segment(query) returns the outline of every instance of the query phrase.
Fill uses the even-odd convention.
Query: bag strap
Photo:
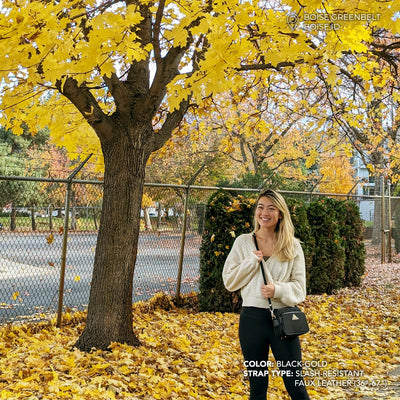
[[[265,274],[264,268],[262,260],[258,262],[259,263],[261,270],[263,278],[265,285],[267,285],[267,280]],[[273,319],[275,319],[275,317],[272,303],[270,298],[268,298],[270,312]],[[256,249],[258,251],[259,249],[256,236],[254,232],[253,235],[253,237]]]

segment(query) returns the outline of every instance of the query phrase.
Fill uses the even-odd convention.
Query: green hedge
[[[301,243],[305,257],[306,271],[307,288],[311,287],[310,286],[310,273],[312,266],[313,259],[315,250],[315,240],[312,234],[311,228],[309,222],[307,212],[307,204],[302,200],[288,198],[286,200],[291,216],[295,229],[295,237],[299,239]]]
[[[317,294],[322,293],[326,293],[330,294],[335,290],[343,287],[345,276],[345,251],[343,247],[336,211],[329,199],[322,198],[314,201],[308,206],[308,218],[310,225],[311,233],[315,240],[315,245],[312,264],[309,271],[308,292]]]
[[[364,243],[363,233],[364,229],[363,222],[359,214],[359,208],[354,202],[341,200],[330,199],[331,204],[335,208],[339,225],[339,229],[345,254],[345,275],[343,285],[344,287],[355,286],[359,286],[363,275],[365,271],[365,263],[366,251]]]
[[[308,204],[302,201],[288,198],[287,202],[295,228],[295,235],[301,241],[306,260],[307,290],[308,294],[330,293],[344,286],[359,286],[364,271],[365,251],[362,234],[363,229],[357,206],[354,202],[325,198],[316,200]],[[253,213],[255,197],[247,198],[236,193],[220,190],[211,196],[206,207],[204,230],[200,252],[200,271],[199,304],[200,310],[205,311],[238,312],[241,307],[240,291],[230,293],[225,289],[222,278],[222,272],[225,260],[236,237],[243,233],[252,232]]]

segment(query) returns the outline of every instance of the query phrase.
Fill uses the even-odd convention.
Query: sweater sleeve
[[[249,283],[249,282],[257,272],[259,263],[257,256],[253,253],[252,249],[247,241],[248,239],[246,235],[242,235],[236,239],[228,256],[225,262],[222,275],[223,277],[224,284],[227,290],[232,292],[242,288]]]
[[[297,248],[296,255],[293,261],[293,267],[291,273],[289,282],[274,282],[275,287],[275,291],[274,298],[279,299],[280,301],[288,306],[294,306],[304,301],[306,297],[306,283],[305,262],[304,255],[303,251],[299,242],[297,242],[296,247]]]

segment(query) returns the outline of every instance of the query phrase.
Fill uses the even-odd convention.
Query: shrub
[[[227,291],[224,285],[222,277],[222,272],[225,261],[228,254],[236,237],[243,233],[251,232],[252,228],[251,224],[253,213],[253,201],[242,196],[222,190],[220,190],[210,197],[206,209],[204,230],[200,252],[199,306],[201,311],[239,312],[241,305],[241,301],[240,292],[238,291],[232,293]]]
[[[344,282],[344,286],[359,286],[365,270],[365,261],[366,253],[363,235],[363,222],[360,215],[358,206],[352,201],[348,200],[342,200],[328,199],[333,209],[335,209],[339,226],[339,230],[342,241],[342,245],[345,252],[345,264],[344,268],[345,272]]]
[[[287,202],[295,228],[295,235],[301,242],[305,257],[308,294],[318,294],[325,293],[330,294],[335,290],[345,286],[354,286],[359,285],[364,272],[365,252],[362,221],[359,215],[358,208],[354,202],[325,198],[316,200],[308,205],[303,201],[289,198]],[[228,191],[220,190],[211,196],[206,207],[204,230],[200,252],[200,288],[198,297],[200,311],[238,312],[241,307],[240,290],[230,294],[223,285],[222,272],[226,258],[236,237],[243,233],[251,232],[252,226],[254,198],[248,198]]]
[[[299,239],[304,253],[306,267],[307,289],[308,290],[310,283],[310,272],[312,265],[314,253],[315,241],[314,236],[313,238],[312,233],[308,219],[307,212],[308,205],[302,200],[290,198],[286,200],[291,216],[295,229],[295,237]]]
[[[309,293],[316,294],[325,293],[330,294],[335,290],[343,287],[345,276],[345,252],[342,246],[342,240],[340,234],[339,224],[337,220],[336,212],[329,199],[322,198],[314,201],[308,206],[308,218],[310,225],[312,235],[315,241],[315,249],[312,264],[309,270],[309,280],[308,289]]]

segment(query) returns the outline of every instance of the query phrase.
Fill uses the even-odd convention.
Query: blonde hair
[[[276,241],[273,251],[273,253],[283,261],[289,261],[293,259],[295,254],[294,241],[294,228],[288,207],[282,195],[271,189],[266,189],[261,191],[255,203],[254,220],[254,228],[253,232],[255,233],[261,228],[256,217],[256,211],[259,199],[263,197],[268,197],[279,211],[280,217],[275,229]]]

